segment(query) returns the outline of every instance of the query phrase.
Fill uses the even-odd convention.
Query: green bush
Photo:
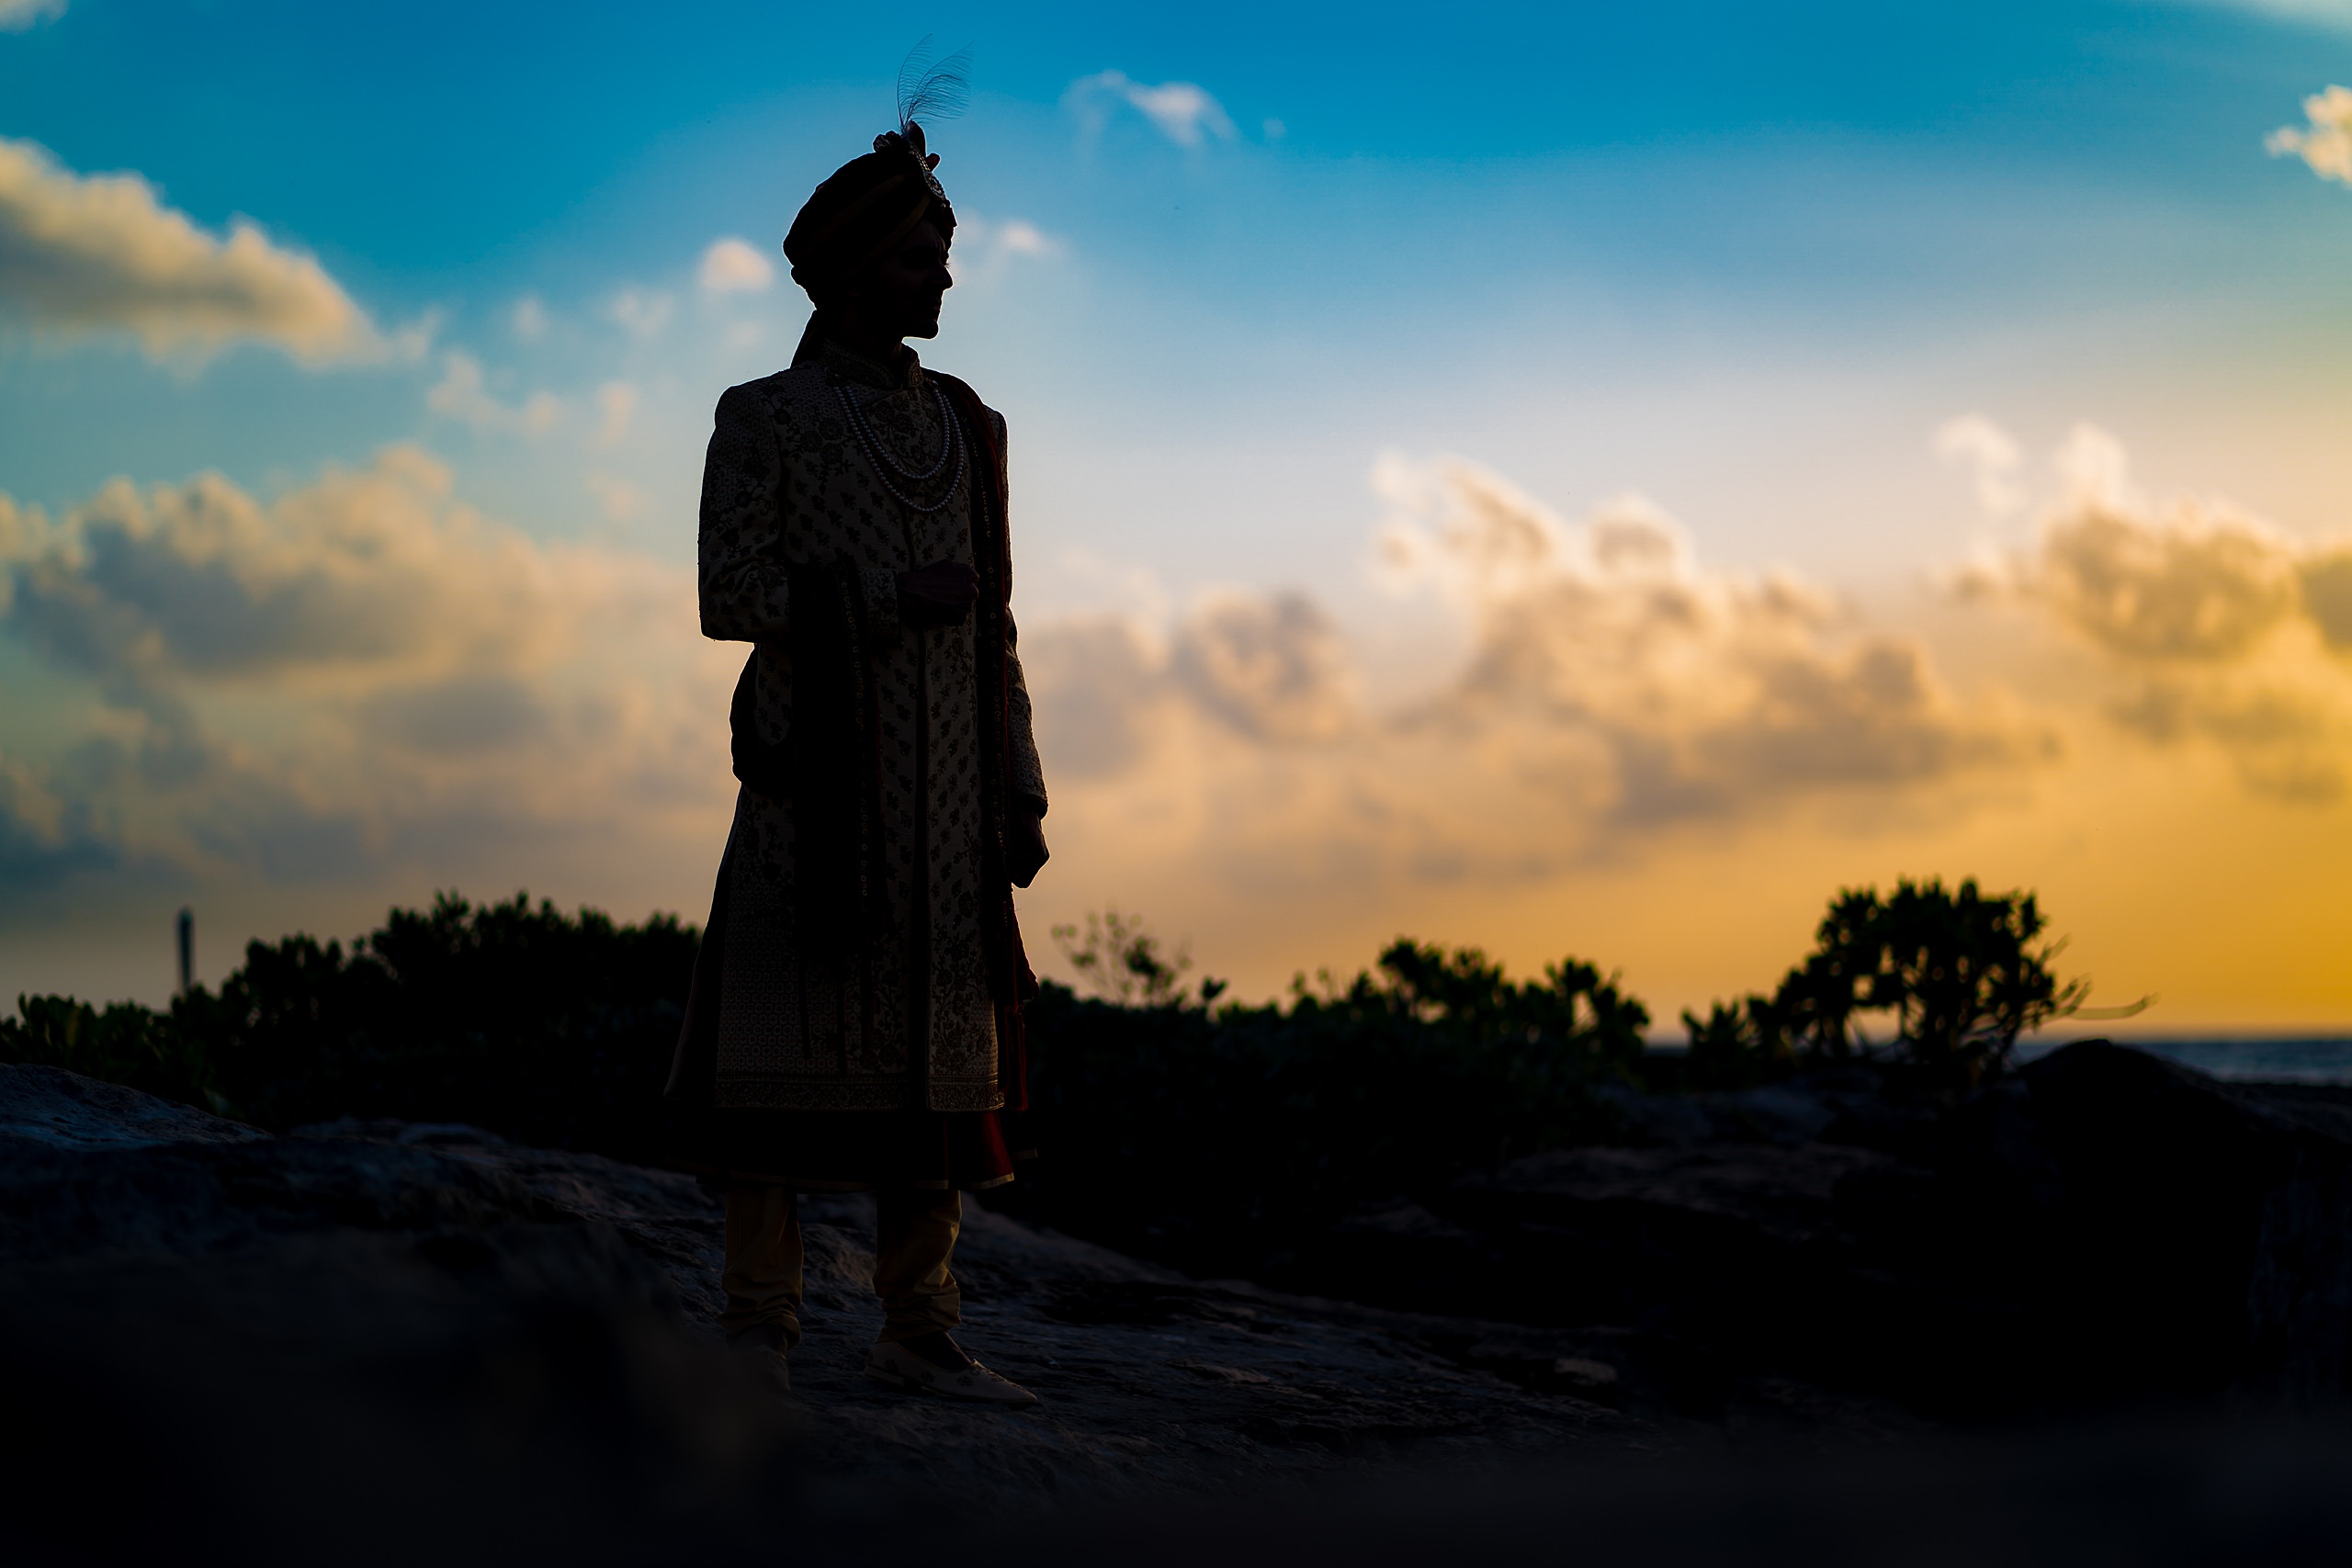
[[[1422,1191],[1494,1162],[1605,1134],[1611,1122],[1590,1090],[1611,1080],[1654,1089],[1736,1087],[1863,1055],[1897,1062],[1939,1089],[1959,1092],[2005,1067],[2020,1032],[2078,1008],[2086,987],[2052,976],[2033,896],[1905,882],[1890,896],[1847,890],[1829,906],[1815,951],[1767,996],[1715,1005],[1704,1020],[1687,1012],[1688,1055],[1644,1054],[1647,1010],[1591,964],[1568,959],[1521,983],[1480,953],[1397,941],[1350,982],[1297,980],[1287,998],[1261,1006],[1231,1003],[1130,917],[1112,913],[1055,932],[1091,997],[1049,982],[1028,1011],[1031,1082],[1045,1160],[997,1200],[1041,1220],[1199,1270],[1246,1273],[1328,1220],[1368,1201]],[[393,910],[383,928],[346,948],[301,935],[254,945],[217,993],[198,989],[162,1012],[123,1003],[98,1010],[65,998],[20,998],[18,1020],[0,1021],[0,1059],[51,1063],[277,1128],[348,1116],[468,1122],[527,1143],[654,1160],[679,1147],[661,1091],[682,1017],[698,933],[666,915],[625,927],[589,908],[571,916],[523,897],[479,907],[446,894],[427,911]]]
[[[665,1133],[660,1095],[681,1021],[698,933],[668,915],[627,927],[591,908],[571,916],[524,897],[478,907],[446,894],[428,911],[393,910],[383,928],[345,948],[304,935],[247,946],[244,964],[214,993],[201,987],[175,1000],[167,1012],[119,1003],[100,1012],[64,998],[19,998],[20,1021],[0,1022],[0,1058],[60,1066],[213,1109],[276,1130],[345,1116],[469,1122],[527,1142],[643,1157],[657,1152]]]
[[[1682,1013],[1689,1039],[1687,1078],[1693,1087],[1735,1087],[1788,1074],[1807,1066],[1868,1056],[1897,1063],[1934,1088],[1962,1091],[2006,1069],[2020,1032],[2079,1010],[2089,988],[2084,980],[2060,981],[2049,966],[2057,946],[2036,947],[2048,923],[2030,892],[1983,896],[1973,878],[1949,892],[1937,878],[1919,885],[1904,878],[1890,897],[1873,888],[1841,891],[1817,928],[1815,952],[1785,976],[1772,996],[1714,1003],[1707,1019]],[[1885,1038],[1872,1042],[1859,1015],[1872,1013],[1884,1020]]]
[[[1445,951],[1400,940],[1347,985],[1296,983],[1286,1004],[1208,1006],[1163,976],[1152,1005],[1132,1005],[1049,984],[1028,1011],[1033,1087],[1046,1159],[1002,1201],[1044,1221],[1203,1271],[1249,1272],[1306,1231],[1367,1200],[1416,1190],[1502,1158],[1591,1135],[1607,1123],[1587,1092],[1595,1081],[1627,1077],[1641,1053],[1647,1011],[1589,964],[1570,961],[1550,967],[1543,980],[1515,985],[1477,950]],[[1130,921],[1095,975],[1161,975],[1148,936]]]
[[[182,1027],[177,1018],[132,1003],[114,1003],[101,1009],[62,996],[19,997],[17,1019],[0,1018],[0,1060],[55,1066],[226,1114],[233,1109],[215,1087],[215,1067],[204,1042]]]

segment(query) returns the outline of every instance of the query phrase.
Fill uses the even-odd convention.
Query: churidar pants
[[[949,1258],[960,1230],[961,1193],[952,1189],[897,1188],[876,1190],[877,1233],[873,1285],[886,1314],[878,1341],[889,1342],[952,1329],[960,1323],[960,1289],[949,1268]],[[730,1336],[763,1323],[775,1323],[789,1348],[800,1339],[799,1312],[803,1298],[803,1245],[794,1189],[779,1185],[729,1185],[726,1193],[723,1328]]]

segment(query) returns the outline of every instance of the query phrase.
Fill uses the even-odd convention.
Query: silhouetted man
[[[1035,1396],[970,1359],[954,1342],[960,1296],[948,1259],[960,1225],[960,1193],[1010,1180],[1025,1092],[1018,1008],[1034,987],[1013,916],[1010,886],[1026,886],[1048,855],[1039,823],[1047,805],[1011,615],[1004,423],[960,381],[923,368],[902,340],[936,336],[956,220],[918,124],[905,118],[817,188],[783,245],[816,310],[788,370],[725,392],[708,450],[698,534],[701,621],[706,636],[755,644],[734,695],[732,748],[741,787],[669,1091],[696,1109],[700,1167],[726,1184],[725,1316],[729,1345],[760,1356],[786,1386],[802,1291],[797,1191],[873,1190],[879,1212],[875,1285],[887,1318],[866,1371],[896,1386],[969,1400],[1031,1405]]]

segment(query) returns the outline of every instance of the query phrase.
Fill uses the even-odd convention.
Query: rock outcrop
[[[2352,1448],[2341,1427],[2098,1429],[1960,1448],[1916,1412],[2078,1412],[2120,1396],[2233,1390],[2324,1406],[2344,1391],[2352,1096],[2225,1086],[2137,1053],[2084,1045],[1954,1108],[1911,1100],[1865,1071],[1731,1096],[1621,1100],[1622,1145],[1541,1155],[1361,1215],[1300,1252],[1292,1279],[1354,1302],[1185,1277],[974,1208],[959,1256],[973,1348],[1046,1399],[1021,1416],[900,1397],[857,1373],[877,1315],[865,1288],[870,1206],[856,1199],[807,1200],[810,1310],[790,1402],[764,1392],[716,1342],[718,1204],[687,1179],[588,1156],[518,1147],[468,1127],[345,1122],[281,1137],[52,1069],[0,1066],[0,1551],[28,1563],[233,1555],[241,1562],[704,1562],[790,1547],[797,1561],[1024,1562],[1475,1559],[1556,1551],[1566,1535],[1590,1562],[2334,1561],[2352,1532],[2338,1480]]]
[[[453,1518],[497,1519],[521,1496],[552,1533],[544,1546],[603,1557],[639,1542],[729,1540],[779,1506],[821,1519],[931,1510],[968,1522],[1057,1501],[1135,1501],[1336,1474],[1384,1461],[1487,1464],[1586,1450],[1658,1452],[1673,1441],[1634,1417],[1568,1391],[1523,1388],[1444,1349],[1479,1337],[1466,1326],[1190,1280],[1084,1243],[1031,1230],[974,1206],[958,1255],[974,1349],[1045,1396],[1043,1410],[1018,1416],[907,1398],[866,1382],[859,1369],[880,1314],[869,1293],[871,1201],[805,1198],[810,1299],[790,1404],[765,1394],[717,1343],[719,1204],[689,1179],[591,1156],[514,1146],[471,1128],[346,1122],[279,1137],[51,1068],[0,1066],[0,1376],[11,1391],[6,1470],[17,1527],[74,1500],[66,1517],[125,1555],[164,1547],[206,1520],[276,1556],[336,1540],[338,1555],[414,1557],[432,1549],[427,1521],[400,1514],[348,1542],[354,1499],[430,1495]]]
[[[1302,1250],[1282,1277],[1293,1287],[1437,1313],[1479,1310],[1529,1325],[1623,1325],[1688,1366],[1788,1373],[1946,1416],[2005,1417],[2095,1409],[2116,1400],[2237,1392],[2306,1408],[2344,1399],[2352,1338],[2352,1090],[2227,1084],[2147,1054],[2094,1041],[2064,1048],[1957,1105],[1912,1097],[1886,1072],[1857,1066],[1740,1094],[1662,1098],[1617,1092],[1623,1145],[1546,1152],[1461,1179],[1443,1192],[1363,1211]],[[1710,1379],[1684,1371],[1680,1403],[1704,1404]]]

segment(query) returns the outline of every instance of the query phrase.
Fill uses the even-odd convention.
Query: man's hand
[[[970,613],[978,591],[978,576],[973,566],[951,561],[937,561],[898,576],[902,621],[910,626],[935,627],[957,625]]]
[[[1050,856],[1043,833],[1038,808],[1033,800],[1016,800],[1010,807],[1006,838],[1007,868],[1015,886],[1026,888]]]

